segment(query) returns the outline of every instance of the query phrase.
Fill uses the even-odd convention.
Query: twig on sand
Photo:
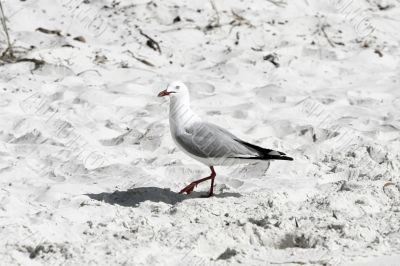
[[[98,70],[94,69],[87,69],[89,70],[85,70],[80,72],[75,75],[78,76],[79,76],[85,73],[90,72],[94,72],[98,74],[98,76],[102,76]]]
[[[243,24],[249,26],[250,28],[254,28],[255,26],[247,19],[241,15],[240,15],[232,10],[231,11],[232,15],[234,16],[234,20],[230,23],[233,24],[236,22],[238,25],[236,26],[239,26]]]
[[[216,19],[216,25],[220,25],[220,18],[218,10],[215,4],[214,0],[210,0],[211,5],[214,11],[215,11]]]
[[[334,42],[330,39],[325,30],[325,28],[326,28],[330,26],[327,24],[323,24],[320,28],[321,31],[326,39],[330,45],[331,47],[335,47],[335,46]]]
[[[155,65],[148,61],[144,59],[138,57],[134,55],[134,53],[129,50],[126,50],[125,52],[130,54],[133,58],[142,63],[146,65],[151,67],[155,67]]]
[[[51,30],[40,27],[35,30],[45,34],[54,34],[58,36],[62,36],[61,31],[59,30]]]
[[[240,35],[238,30],[236,33],[236,36],[235,45],[238,45],[240,40]]]
[[[156,51],[158,51],[161,55],[161,49],[158,42],[156,41],[152,38],[146,34],[140,29],[138,29],[140,34],[145,37],[147,38],[147,40],[146,44],[151,48]]]
[[[221,26],[220,22],[220,18],[218,10],[215,4],[214,0],[210,0],[210,3],[215,13],[215,17],[214,18],[211,22],[206,25],[205,30],[206,31],[211,30],[213,29]]]
[[[395,187],[395,183],[391,182],[388,182],[384,184],[382,188],[384,193],[386,194],[385,188],[389,186],[394,185]]]
[[[194,26],[182,27],[180,26],[178,27],[165,30],[164,30],[159,31],[162,33],[166,33],[171,32],[185,30],[201,30],[201,31],[203,30],[202,27],[198,26]]]
[[[231,11],[234,19],[228,24],[232,25],[229,31],[229,33],[231,33],[234,27],[245,25],[246,25],[251,28],[253,28],[255,27],[249,20],[245,18],[241,15],[238,14],[232,10]]]
[[[280,265],[295,264],[304,265],[309,263],[310,262],[300,261],[285,261],[283,262],[268,262],[271,264]]]
[[[32,58],[20,58],[15,61],[16,62],[29,62],[34,63],[34,69],[31,71],[34,71],[38,69],[43,66],[46,62],[44,60]]]
[[[287,3],[283,1],[270,0],[266,0],[269,2],[275,5],[276,6],[281,7],[285,7],[285,6]]]
[[[265,56],[264,55],[263,59],[270,62],[271,63],[277,68],[281,65],[277,62],[277,58],[276,54],[269,54]]]
[[[9,34],[6,23],[6,19],[1,0],[0,2],[0,6],[1,18],[0,18],[3,29],[6,36],[7,46],[7,48],[1,53],[0,57],[2,58],[7,57],[7,53],[9,58],[14,58],[13,49],[10,39]]]
[[[296,264],[303,265],[315,264],[320,265],[328,265],[326,260],[319,260],[313,261],[315,260],[311,260],[309,261],[292,261],[274,262],[269,262],[269,264],[280,265]]]

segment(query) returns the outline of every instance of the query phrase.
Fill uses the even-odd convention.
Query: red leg
[[[211,179],[211,186],[210,191],[208,196],[212,196],[213,195],[213,191],[214,181],[216,174],[214,170],[213,166],[210,167],[211,171],[211,175],[207,177],[197,180],[191,183],[180,191],[179,194],[185,193],[190,194],[198,184],[210,179]]]
[[[213,196],[214,180],[216,175],[216,171],[215,173],[214,169],[212,165],[210,168],[212,172],[210,178],[211,176],[211,185],[209,193],[209,197]]]

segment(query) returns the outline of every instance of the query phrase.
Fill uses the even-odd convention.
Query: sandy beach
[[[377,1],[258,0],[172,1],[53,0],[17,1],[2,1],[15,59],[0,62],[0,265],[340,265],[397,265],[400,258],[400,36],[400,4],[399,0]],[[168,121],[168,99],[156,97],[173,80],[185,81],[190,90],[192,108],[202,117],[225,128],[242,139],[261,146],[282,151],[294,158],[293,162],[277,161],[217,168],[215,197],[201,198],[209,189],[209,183],[200,184],[190,196],[177,193],[192,181],[208,175],[208,168],[184,154],[172,141]],[[3,51],[7,45],[3,33],[0,44]]]

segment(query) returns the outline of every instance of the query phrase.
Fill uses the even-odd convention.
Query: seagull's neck
[[[193,112],[190,106],[190,103],[188,98],[183,98],[171,97],[169,117],[171,127],[184,129],[192,124],[201,120],[199,116]]]

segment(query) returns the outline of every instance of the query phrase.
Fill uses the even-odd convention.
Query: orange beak
[[[166,90],[168,89],[166,89],[162,91],[158,94],[158,97],[162,97],[167,96],[171,93]]]

